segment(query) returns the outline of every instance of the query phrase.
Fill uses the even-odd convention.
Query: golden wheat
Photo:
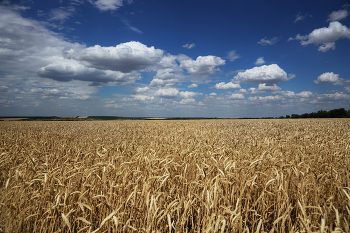
[[[276,120],[204,120],[182,121],[117,121],[83,122],[0,122],[0,232],[350,232],[350,119],[288,119]]]

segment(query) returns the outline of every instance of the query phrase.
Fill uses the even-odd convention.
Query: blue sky
[[[342,0],[295,1],[269,0],[244,1],[226,0],[176,0],[49,0],[1,0],[0,5],[0,116],[52,115],[61,116],[86,116],[97,115],[167,117],[274,117],[339,108],[350,108],[350,4]]]

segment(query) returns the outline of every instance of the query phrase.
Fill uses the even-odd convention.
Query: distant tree
[[[280,116],[279,119],[283,119],[284,117],[285,116]]]
[[[286,118],[290,118],[290,115],[286,115]]]
[[[292,114],[291,118],[348,118],[346,117],[350,118],[350,110],[345,110],[344,108],[340,108],[338,109],[334,109],[329,111],[319,110],[316,114],[315,112],[309,113],[304,113],[300,115],[296,114]],[[288,115],[285,117],[288,118]]]
[[[317,112],[317,117],[320,118],[328,118],[328,112],[323,110],[321,110]]]
[[[340,108],[338,109],[334,109],[329,111],[328,113],[329,117],[334,118],[344,118],[348,116],[347,113],[347,112],[344,108]]]

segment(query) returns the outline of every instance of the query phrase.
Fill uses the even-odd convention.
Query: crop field
[[[273,119],[251,120],[189,120],[169,121],[165,120],[141,121],[41,122],[0,122],[0,232],[308,232],[350,232],[350,119]]]

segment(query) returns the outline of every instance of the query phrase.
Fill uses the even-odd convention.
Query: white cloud
[[[277,84],[275,84],[272,86],[266,86],[266,85],[264,82],[263,84],[259,84],[258,89],[258,90],[263,91],[270,91],[272,92],[279,91],[282,89],[279,87],[275,85]]]
[[[196,44],[192,43],[191,44],[187,44],[183,45],[183,47],[190,49],[196,46],[194,45]]]
[[[349,15],[348,11],[344,9],[345,10],[334,11],[330,14],[328,20],[326,21],[338,21],[345,18]]]
[[[341,85],[343,80],[339,78],[339,74],[335,74],[332,72],[327,72],[325,73],[324,73],[317,78],[318,79],[314,81],[314,83],[319,84],[333,83],[335,85]]]
[[[308,40],[306,41],[301,41],[301,44],[304,45],[315,43],[315,44],[329,42],[335,41],[341,38],[346,38],[350,39],[350,31],[347,27],[336,21],[335,22],[331,22],[328,28],[324,27],[325,28],[316,29],[308,35]]]
[[[333,21],[335,22],[330,22],[329,27],[325,27],[313,30],[309,35],[303,36],[297,35],[295,39],[293,38],[289,38],[288,41],[291,40],[301,40],[300,44],[304,45],[313,44],[324,44],[319,47],[319,51],[320,51],[324,52],[329,50],[330,49],[335,49],[335,46],[334,41],[335,41],[341,38],[346,38],[350,39],[350,32],[349,28],[348,28],[337,21]],[[329,43],[332,42],[334,43]]]
[[[263,102],[273,102],[278,101],[284,98],[278,95],[275,96],[266,96],[262,97],[262,96],[249,97],[248,100],[252,101]]]
[[[170,72],[168,73],[175,71],[182,71],[182,69],[178,67],[178,65],[176,61],[177,60],[179,56],[181,57],[182,55],[176,56],[169,54],[165,54],[157,64],[157,69],[164,69],[163,73],[164,72]],[[185,56],[184,54],[183,56]]]
[[[312,92],[308,91],[303,91],[297,94],[298,97],[307,98],[311,97],[313,94]]]
[[[197,88],[199,86],[197,84],[193,83],[190,85],[186,87],[191,88]]]
[[[227,57],[230,61],[233,61],[241,57],[240,56],[240,55],[237,54],[235,50],[231,50],[233,51],[229,51]]]
[[[89,0],[92,4],[93,4],[99,9],[102,11],[112,10],[116,10],[122,6],[123,6],[123,2],[132,3],[132,0],[98,0],[97,1]]]
[[[192,98],[187,98],[189,99],[184,99],[179,102],[179,104],[195,104],[196,102],[196,100]]]
[[[151,81],[150,86],[155,87],[163,87],[168,86],[166,87],[173,86],[178,82],[180,81],[177,79],[161,79],[155,78]]]
[[[299,33],[298,36],[297,34],[295,38],[290,37],[287,41],[298,40],[305,40],[309,37],[307,35],[305,36],[301,36]]]
[[[134,92],[136,93],[145,92],[149,90],[151,88],[147,87],[139,87],[135,89]]]
[[[139,42],[132,41],[130,42],[123,43],[113,47],[102,47],[99,45],[92,46],[79,51],[73,50],[73,49],[64,51],[65,57],[77,60],[86,66],[95,68],[100,69],[104,69],[108,70],[119,71],[126,73],[136,70],[144,69],[148,66],[155,65],[159,61],[160,61],[163,55],[163,50],[157,49],[153,47],[149,47]]]
[[[117,104],[106,104],[105,107],[119,108],[121,108],[121,106]]]
[[[57,9],[52,9],[50,13],[50,16],[49,20],[52,21],[59,21],[63,22],[72,16],[74,12],[74,8],[70,8],[70,11],[68,8],[68,10],[64,8],[55,8]]]
[[[173,79],[175,78],[175,74],[173,72],[172,74],[173,70],[174,69],[168,68],[164,69],[160,69],[158,70],[156,75],[153,77],[156,79],[160,79],[164,80]]]
[[[256,43],[263,45],[272,45],[276,43],[277,41],[278,43],[278,39],[277,37],[273,37],[271,40],[265,39],[268,37],[265,37],[258,42]]]
[[[179,95],[181,98],[186,98],[184,99],[188,98],[192,98],[203,95],[202,93],[195,92],[191,92],[185,91],[184,92],[180,92]]]
[[[228,98],[229,99],[239,100],[244,99],[244,95],[239,93],[235,93],[231,94]]]
[[[229,82],[225,84],[225,82],[219,82],[221,83],[217,83],[214,87],[215,89],[220,90],[236,89],[240,89],[242,87],[238,84],[235,84],[231,82]]]
[[[122,21],[127,27],[128,28],[133,31],[139,34],[143,34],[143,32],[137,28],[131,25],[130,22],[131,21],[126,20],[122,20]]]
[[[306,17],[301,15],[300,16],[300,11],[296,17],[295,21],[293,22],[297,23],[296,22],[304,19]]]
[[[147,101],[151,101],[155,98],[153,96],[141,95],[133,95],[134,99],[134,100],[139,101],[145,102]]]
[[[249,88],[249,90],[251,93],[252,94],[258,94],[270,91],[271,92],[275,92],[283,90],[275,84],[271,86],[266,86],[266,84],[265,83],[261,84],[261,82],[258,87],[259,88]]]
[[[155,95],[162,98],[175,98],[179,95],[179,91],[177,89],[173,88],[168,88],[164,89],[160,89],[156,91]]]
[[[116,71],[104,70],[100,70],[83,66],[79,64],[75,64],[71,61],[68,63],[71,65],[61,65],[51,64],[47,66],[40,68],[37,73],[39,77],[47,78],[58,81],[63,82],[68,82],[74,80],[87,81],[92,82],[93,85],[99,85],[103,83],[113,82],[117,85],[120,85],[128,83],[132,83],[141,78],[137,72],[124,74],[124,73]]]
[[[312,15],[307,15],[309,14],[302,15],[300,11],[297,16],[296,14],[296,18],[294,22],[296,23],[297,22],[305,19],[305,17],[310,16],[308,17],[312,17]]]
[[[265,63],[264,58],[265,57],[259,57],[254,64],[257,65],[261,65]]]
[[[179,80],[177,79],[175,74],[173,73],[174,69],[170,68],[166,68],[164,69],[158,69],[156,74],[150,84],[152,86],[158,86],[162,87],[167,86],[174,86]]]
[[[213,74],[219,69],[215,69],[216,66],[224,65],[225,64],[225,60],[224,60],[219,57],[209,55],[207,56],[198,56],[196,60],[188,59],[183,59],[186,57],[181,57],[180,63],[180,67],[186,69],[189,73],[197,75],[206,75]]]
[[[326,42],[318,48],[318,51],[325,52],[326,52],[331,49],[334,50],[335,50],[335,42]]]
[[[342,92],[337,92],[333,94],[321,94],[316,98],[319,100],[333,101],[336,100],[350,100],[350,95],[346,94],[345,94]]]
[[[313,96],[313,93],[309,91],[303,91],[299,93],[296,94],[295,92],[291,91],[282,91],[280,92],[285,98],[297,100],[299,98],[309,98]]]
[[[215,93],[210,93],[209,96],[217,96],[217,94]]]
[[[244,83],[255,84],[264,83],[269,86],[278,83],[278,82],[287,81],[295,77],[292,73],[288,76],[287,77],[287,73],[276,64],[271,64],[273,65],[264,65],[259,67],[255,67],[251,69],[249,69],[243,72],[239,72],[231,81],[235,83]]]

